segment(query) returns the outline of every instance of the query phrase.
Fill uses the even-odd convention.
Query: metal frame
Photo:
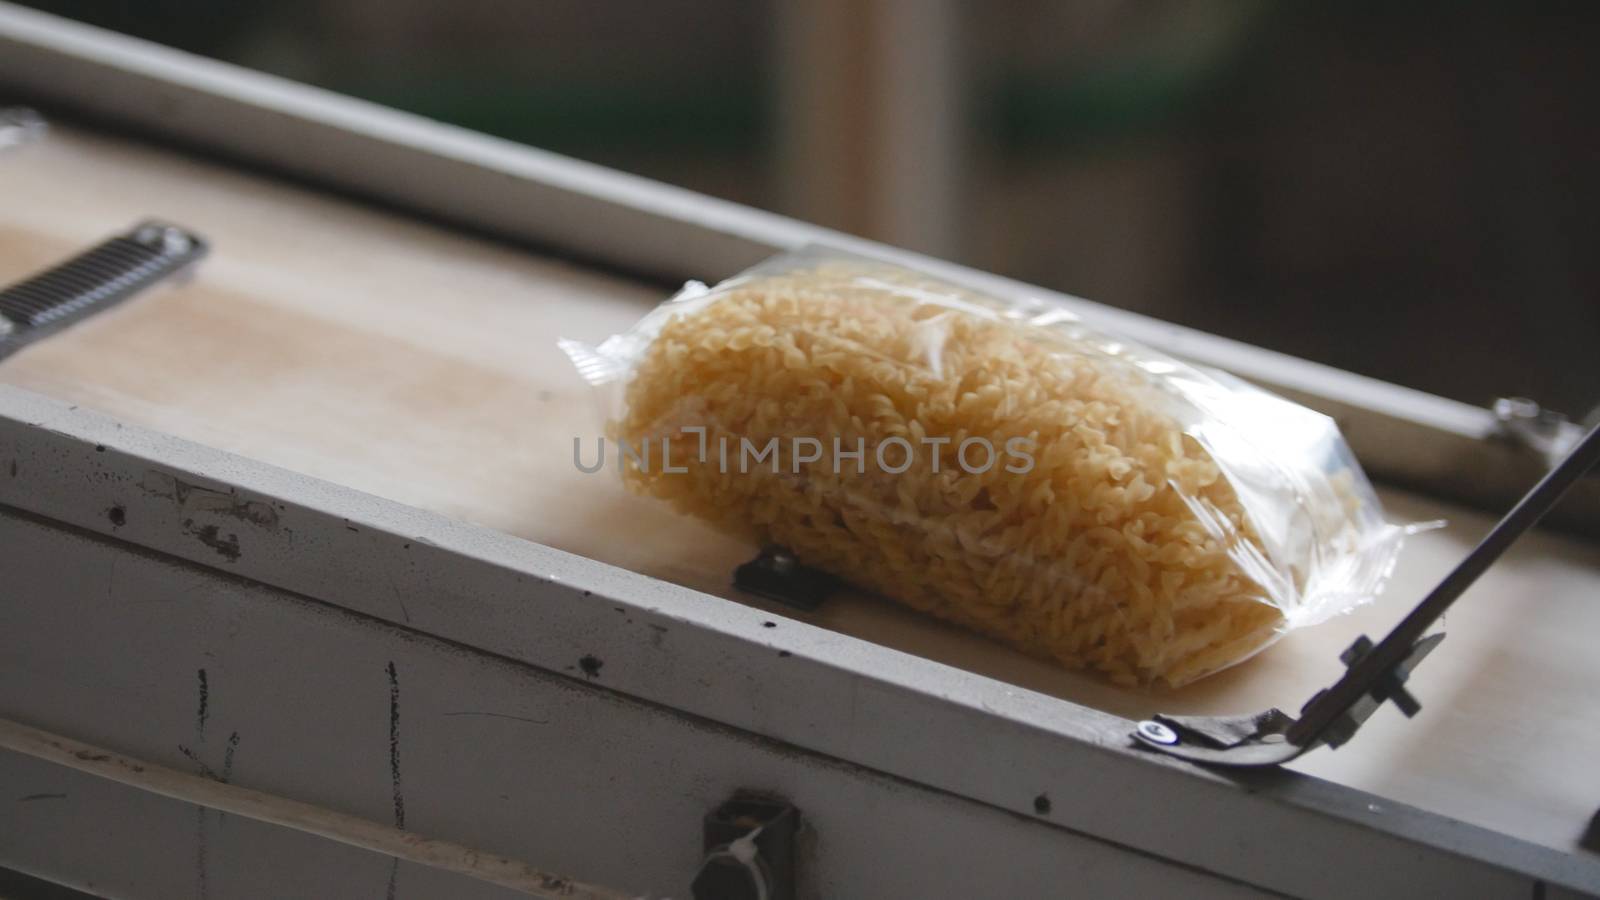
[[[33,564],[22,608],[64,600],[47,579],[51,565],[100,557],[166,561],[176,584],[214,570],[253,584],[299,615],[327,608],[382,635],[395,653],[461,656],[580,694],[592,716],[622,706],[652,710],[654,727],[709,729],[746,749],[706,748],[757,778],[794,759],[822,785],[842,771],[882,780],[862,789],[912,815],[937,798],[956,798],[983,821],[1021,823],[1019,834],[1051,833],[1031,860],[1082,842],[1169,863],[1198,878],[1302,896],[1600,892],[1600,864],[1286,771],[1220,774],[1134,748],[1125,720],[797,622],[765,627],[772,616],[639,575],[105,419],[22,391],[0,389],[0,515],[11,532],[61,535],[62,562]],[[0,86],[38,104],[55,104],[532,244],[636,272],[717,278],[779,248],[821,240],[863,252],[910,258],[854,239],[11,7],[0,6]],[[1427,434],[1426,459],[1395,452],[1386,464],[1426,482],[1442,454],[1512,454],[1482,437],[1494,428],[1485,412],[1080,301],[1064,299],[1085,314],[1161,347],[1350,409],[1345,426],[1368,460],[1399,432]],[[172,753],[139,723],[110,724],[85,705],[101,686],[73,682],[66,660],[47,673],[66,677],[61,706],[39,707],[30,697],[36,685],[1,678],[0,711],[54,716],[63,727]],[[258,787],[320,791],[319,801],[361,807],[375,802],[328,777],[306,780],[305,749],[283,746]],[[915,257],[918,265],[1005,291],[1020,285]],[[591,824],[624,812],[570,801],[563,809]],[[649,853],[605,845],[583,851],[652,859]],[[563,859],[530,859],[560,869]]]
[[[1297,896],[1463,894],[1500,884],[1509,894],[1542,884],[1600,889],[1600,861],[1570,856],[1292,772],[1217,773],[1134,748],[1128,721],[795,621],[767,627],[771,614],[141,429],[9,387],[0,398],[0,512],[111,539],[132,560],[154,553],[422,635],[671,710],[680,718],[732,728],[775,750],[800,750],[1056,826],[1065,840],[1084,835],[1227,879]],[[63,655],[53,670],[11,680],[1,708],[54,716],[93,737],[113,726],[93,713],[102,685],[73,680],[74,658]],[[17,612],[54,606],[83,591],[49,589],[47,580],[79,555],[70,553],[19,584],[30,590]],[[71,701],[37,705],[45,680],[77,686]],[[303,754],[285,747],[279,766],[303,771]],[[161,685],[169,695],[190,696],[189,669],[182,684]],[[137,752],[133,737],[123,728],[112,746]],[[1284,853],[1286,836],[1315,853]],[[257,691],[274,692],[274,676],[263,674]],[[331,787],[281,783],[286,792]],[[136,725],[138,743],[157,739]],[[1041,813],[1037,797],[1055,798]],[[12,640],[33,641],[20,627]],[[119,584],[105,564],[110,591]]]

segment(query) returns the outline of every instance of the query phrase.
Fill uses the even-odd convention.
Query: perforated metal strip
[[[184,270],[204,256],[208,248],[203,240],[183,228],[150,220],[55,267],[0,290],[0,357],[85,317],[106,308]]]

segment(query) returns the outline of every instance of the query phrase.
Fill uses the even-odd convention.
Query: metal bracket
[[[1421,705],[1404,687],[1411,673],[1444,637],[1443,633],[1423,635],[1461,594],[1520,536],[1548,512],[1572,485],[1600,462],[1600,424],[1596,426],[1569,448],[1562,459],[1396,627],[1376,645],[1363,635],[1341,655],[1348,672],[1331,687],[1318,692],[1303,707],[1298,720],[1274,708],[1250,715],[1200,717],[1160,715],[1138,724],[1132,737],[1141,746],[1195,762],[1250,767],[1283,764],[1322,744],[1337,748],[1352,739],[1361,725],[1385,702],[1393,702],[1408,718],[1420,711]]]
[[[1490,408],[1498,427],[1495,435],[1539,456],[1548,466],[1553,466],[1574,447],[1586,428],[1592,426],[1595,422],[1587,422],[1581,426],[1570,421],[1566,415],[1543,407],[1531,399],[1520,397],[1502,397],[1495,400]],[[1600,413],[1599,406],[1594,413]]]
[[[1588,825],[1584,834],[1579,841],[1579,845],[1585,849],[1600,854],[1600,810],[1597,810]]]
[[[796,862],[795,843],[800,817],[798,809],[786,801],[757,792],[741,790],[706,816],[703,824],[705,857],[691,887],[691,895],[698,900],[794,900],[796,887]]]
[[[737,589],[805,611],[815,610],[827,597],[841,587],[839,579],[822,571],[801,565],[793,553],[784,547],[768,546],[763,549],[758,556],[736,568],[733,583]]]
[[[206,254],[208,246],[200,237],[180,227],[156,221],[146,221],[43,273],[0,290],[0,358],[88,316],[128,298],[161,281],[183,273]]]
[[[1385,702],[1392,702],[1409,719],[1421,711],[1421,704],[1403,687],[1413,669],[1446,637],[1441,631],[1414,643],[1411,652],[1378,678],[1370,691],[1364,694],[1327,727],[1321,737],[1328,746],[1336,748],[1348,742],[1363,723]],[[1368,636],[1362,635],[1340,657],[1348,669],[1352,669],[1375,649]],[[1323,695],[1319,692],[1310,702],[1314,703]]]

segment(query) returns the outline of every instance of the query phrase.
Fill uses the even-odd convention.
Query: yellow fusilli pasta
[[[1160,389],[1144,372],[1064,330],[1007,317],[978,297],[955,303],[924,302],[915,281],[866,278],[847,267],[748,279],[720,289],[715,299],[668,319],[640,357],[626,386],[626,408],[612,435],[633,445],[665,442],[674,467],[625,465],[627,483],[723,527],[789,548],[803,561],[910,606],[1075,668],[1092,668],[1119,682],[1182,684],[1245,657],[1272,639],[1284,615],[1235,561],[1234,542],[1256,541],[1250,519],[1213,459],[1162,408]],[[815,464],[741,467],[721,447],[779,439],[782,455],[798,434],[867,450],[864,468],[849,457],[837,468],[827,452]],[[1017,455],[975,473],[957,463],[957,448],[974,436],[994,447],[1027,446],[1033,463],[1025,472]],[[888,457],[899,472],[883,471],[871,449],[899,437]]]

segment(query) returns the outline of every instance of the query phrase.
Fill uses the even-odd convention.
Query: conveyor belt
[[[664,295],[663,287],[635,283],[162,152],[58,126],[47,140],[0,155],[0,282],[26,276],[150,215],[183,223],[212,240],[213,254],[190,287],[154,291],[0,363],[0,380],[101,410],[123,419],[744,602],[728,588],[729,573],[754,550],[573,467],[571,441],[598,428],[598,407],[554,345],[556,335],[592,340],[621,329]],[[1591,774],[1600,725],[1589,688],[1600,681],[1600,658],[1591,652],[1600,621],[1600,546],[1535,533],[1478,583],[1449,616],[1450,639],[1410,683],[1427,708],[1413,722],[1385,709],[1344,749],[1307,756],[1295,768],[1380,795],[1571,851],[1600,798]],[[838,597],[813,613],[772,610],[1005,681],[1137,719],[1158,711],[1202,715],[1295,704],[1340,673],[1338,654],[1358,633],[1381,634],[1474,543],[1490,519],[1413,495],[1384,491],[1392,518],[1400,520],[1450,519],[1449,527],[1413,539],[1392,588],[1397,598],[1289,637],[1259,657],[1177,694],[1134,693],[1071,674],[883,602]]]

